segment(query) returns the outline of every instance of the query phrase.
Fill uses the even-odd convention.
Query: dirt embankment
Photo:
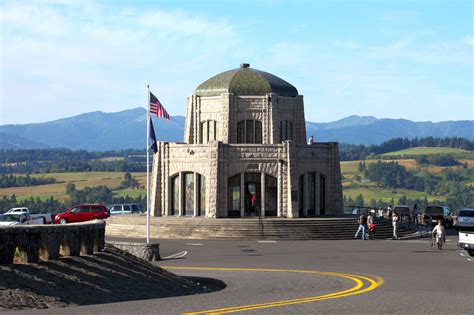
[[[64,307],[71,305],[85,305],[127,301],[206,293],[223,288],[225,284],[214,281],[210,281],[206,287],[206,280],[202,279],[192,281],[175,275],[107,244],[103,252],[91,256],[69,257],[33,264],[0,266],[0,310],[10,310],[32,308]]]

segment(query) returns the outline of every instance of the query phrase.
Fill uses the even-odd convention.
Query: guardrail
[[[98,220],[90,222],[61,225],[37,225],[15,226],[0,227],[0,264],[11,264],[15,262],[22,263],[34,263],[43,260],[57,259],[61,256],[71,256],[90,255],[94,253],[103,250],[105,243],[105,221]]]

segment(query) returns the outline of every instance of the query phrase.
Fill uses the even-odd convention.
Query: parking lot
[[[198,241],[172,240],[160,241],[162,258],[180,253],[185,256],[178,259],[172,258],[155,263],[181,275],[217,278],[224,281],[227,287],[223,290],[209,294],[161,299],[156,299],[68,308],[68,313],[102,313],[179,314],[187,312],[206,313],[295,314],[340,313],[374,314],[387,313],[403,313],[466,314],[471,313],[474,288],[474,260],[456,246],[457,236],[449,236],[443,250],[432,250],[428,239],[421,239],[398,241],[387,240],[305,241],[286,242],[230,241]],[[340,277],[341,274],[357,277],[368,277],[379,284],[369,290],[350,295],[340,293],[354,287],[354,280]],[[364,279],[363,288],[369,288],[370,284]],[[312,271],[315,273],[293,272],[295,271]],[[320,298],[334,293],[330,298]],[[64,311],[57,309],[58,314]],[[334,273],[331,277],[326,273]]]

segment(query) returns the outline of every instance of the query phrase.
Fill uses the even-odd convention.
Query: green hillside
[[[90,187],[104,185],[112,189],[115,196],[125,196],[136,197],[141,194],[143,196],[147,192],[143,189],[120,189],[115,188],[122,182],[125,173],[121,172],[81,172],[71,173],[59,173],[37,174],[32,174],[31,177],[52,177],[56,179],[56,183],[44,185],[6,188],[0,188],[0,196],[8,196],[15,195],[20,200],[39,197],[40,199],[45,200],[51,197],[63,202],[67,199],[66,190],[66,185],[70,183],[74,184],[78,189],[82,189],[86,187]],[[140,184],[144,186],[146,182],[146,173],[135,172],[130,174],[137,179]]]
[[[446,147],[413,147],[415,148],[411,148],[403,150],[382,154],[382,156],[391,156],[414,155],[420,155],[425,154],[423,155],[436,154],[449,154],[468,153],[472,151],[468,151],[456,148]]]
[[[343,190],[344,196],[354,201],[360,194],[362,196],[366,205],[372,200],[388,203],[393,199],[396,204],[400,198],[417,199],[426,199],[430,202],[443,202],[447,201],[453,184],[460,183],[463,187],[468,187],[474,185],[474,160],[469,159],[457,160],[462,164],[455,166],[438,166],[427,164],[419,164],[413,159],[394,159],[354,161],[341,161],[341,167]],[[395,188],[381,187],[379,182],[370,181],[366,176],[365,172],[361,168],[361,163],[367,168],[380,161],[386,163],[394,162],[419,177],[430,175],[432,179],[441,184],[441,189],[437,190],[429,189],[424,191],[402,188]],[[426,154],[422,149],[434,149],[435,154],[439,154],[443,149],[458,150],[449,148],[412,148],[414,149],[399,151],[400,152],[419,152],[421,151]]]

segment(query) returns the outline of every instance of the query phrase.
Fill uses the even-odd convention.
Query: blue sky
[[[319,122],[336,120],[351,115],[371,115],[380,118],[403,118],[419,121],[438,121],[474,119],[473,108],[473,1],[182,1],[64,1],[1,1],[1,111],[0,124],[41,122],[93,111],[114,112],[146,105],[146,85],[150,84],[153,91],[172,115],[185,115],[186,99],[202,81],[220,72],[238,67],[240,63],[248,62],[252,67],[275,74],[296,86],[300,94],[304,95],[306,119]]]

